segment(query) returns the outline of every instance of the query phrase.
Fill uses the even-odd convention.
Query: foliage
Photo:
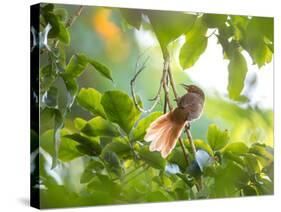
[[[110,69],[105,65],[83,53],[75,53],[66,60],[67,49],[71,42],[71,36],[67,22],[68,12],[51,4],[41,5],[41,31],[49,23],[52,27],[48,37],[50,50],[42,49],[47,61],[40,69],[40,123],[42,124],[40,133],[40,172],[42,183],[48,190],[41,190],[43,207],[56,207],[84,205],[117,204],[124,203],[187,200],[202,198],[227,197],[273,194],[273,149],[268,145],[255,142],[249,145],[242,141],[237,142],[231,139],[231,130],[221,128],[213,122],[204,130],[205,138],[196,138],[194,142],[197,152],[188,165],[178,143],[167,159],[163,159],[158,152],[150,152],[147,144],[143,139],[149,124],[162,114],[162,111],[155,111],[149,114],[143,114],[136,108],[132,99],[126,92],[116,89],[103,91],[92,88],[79,88],[79,79],[88,67],[100,74],[104,79],[113,83],[113,77]],[[148,18],[161,47],[164,58],[168,55],[169,44],[183,35],[186,39],[180,50],[179,61],[183,69],[191,68],[207,48],[209,36],[216,36],[223,50],[223,57],[229,60],[228,71],[228,97],[233,100],[239,100],[244,87],[248,66],[244,57],[245,51],[251,56],[254,64],[261,67],[272,60],[273,48],[273,19],[267,18],[205,14],[194,15],[178,12],[168,12],[121,9],[121,15],[130,26],[140,30],[144,15]],[[61,170],[65,171],[75,162],[83,169],[78,177],[79,189],[75,190],[67,180],[71,175],[60,175],[65,178],[63,184],[57,183],[50,173],[60,174]],[[72,109],[74,105],[83,110],[90,119],[86,120],[81,116],[72,117]],[[202,190],[197,191],[199,177],[204,178]],[[47,166],[48,156],[52,156],[52,170]],[[60,205],[55,200],[67,195]],[[189,142],[185,141],[185,147],[192,153]],[[208,36],[209,29],[216,30]],[[68,95],[63,98],[64,91]],[[138,104],[142,105],[140,98]]]

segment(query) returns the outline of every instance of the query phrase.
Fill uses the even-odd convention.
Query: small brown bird
[[[182,84],[188,93],[176,100],[178,103],[178,107],[171,111],[161,116],[151,123],[149,127],[146,132],[144,140],[147,141],[152,141],[149,147],[150,151],[160,151],[163,158],[166,158],[176,145],[176,142],[180,135],[182,130],[187,122],[190,122],[200,118],[203,109],[205,97],[204,92],[198,87],[194,85],[186,85]]]

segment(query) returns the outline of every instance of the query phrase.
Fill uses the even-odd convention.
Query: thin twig
[[[145,109],[141,107],[138,103],[136,96],[134,86],[135,88],[135,82],[138,76],[145,68],[145,64],[148,60],[149,58],[147,57],[145,61],[143,63],[141,67],[139,69],[139,62],[141,55],[140,55],[137,61],[135,69],[136,69],[136,72],[134,76],[130,82],[131,88],[131,93],[135,107],[140,111],[144,113],[148,113],[152,111],[154,111],[153,110],[159,102],[160,98],[162,84],[164,77],[163,73],[160,81],[160,85],[157,92],[155,97],[151,99],[150,100],[154,101],[153,105],[148,109]]]
[[[65,26],[66,28],[70,28],[76,20],[81,14],[84,8],[84,6],[80,5],[78,9],[73,16],[70,17],[66,22]],[[55,48],[57,48],[59,43],[59,40],[57,40],[55,44]]]
[[[167,74],[169,67],[169,58],[165,58],[164,60],[164,64],[163,71],[164,79],[162,83],[162,87],[163,85],[165,95],[166,103],[168,106],[170,111],[174,110],[173,109],[171,102],[169,98],[169,93],[168,86],[166,82],[166,76],[168,76]],[[190,161],[187,153],[184,146],[183,142],[180,137],[179,139],[178,139],[184,155],[184,157],[186,161],[187,165],[191,164],[191,161]]]
[[[217,29],[214,29],[216,30],[212,30],[214,31],[209,35],[206,37],[209,38],[216,33]]]

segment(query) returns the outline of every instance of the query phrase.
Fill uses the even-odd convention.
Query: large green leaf
[[[198,35],[196,36],[195,36],[190,39],[186,40],[180,51],[180,53],[179,57],[180,63],[183,69],[186,69],[191,67],[194,65],[201,55],[205,50],[207,46],[208,40],[208,39],[206,36],[202,35]]]
[[[88,111],[95,115],[99,115],[105,118],[105,113],[103,108],[101,104],[101,99],[102,95],[96,90],[92,88],[82,88],[79,93],[77,97],[77,101],[79,105]]]
[[[144,137],[146,133],[146,131],[150,124],[160,116],[162,115],[162,112],[154,112],[152,113],[146,117],[140,120],[137,125],[133,130],[132,135],[133,133],[133,139],[136,140],[142,140]]]
[[[92,137],[101,136],[118,136],[119,134],[119,132],[116,126],[111,123],[110,121],[106,120],[101,117],[96,117],[88,121],[88,122],[83,128],[81,131],[85,134],[89,136],[94,136]]]
[[[197,19],[190,31],[187,32],[185,38],[186,36],[186,40],[184,44],[181,48],[179,57],[180,63],[183,69],[185,69],[189,68],[194,65],[199,58],[201,54],[205,51],[206,47],[207,47],[208,39],[205,35],[207,31],[207,28],[202,20],[202,18],[197,18]]]
[[[141,147],[138,151],[140,158],[145,161],[145,162],[151,166],[156,169],[164,170],[166,165],[166,161],[162,158],[159,152],[150,152],[148,148],[149,147]]]
[[[123,17],[126,21],[129,24],[137,29],[140,29],[141,24],[142,14],[140,10],[132,9],[120,9],[120,11]]]
[[[112,91],[108,91],[103,94],[101,101],[101,103],[106,113],[107,118],[111,121],[118,124],[127,134],[129,134],[133,126],[141,114],[134,105],[134,104],[131,98],[126,94],[118,90],[114,90]]]
[[[58,159],[60,159],[62,161],[67,162],[75,158],[82,156],[83,154],[80,153],[76,148],[78,144],[74,141],[63,136],[69,133],[66,129],[62,129],[61,132],[62,139],[61,137],[61,142],[58,154]],[[41,135],[40,140],[40,147],[41,147],[51,155],[53,156],[55,154],[53,146],[53,144],[54,130],[48,130]]]
[[[244,87],[244,83],[248,69],[247,67],[247,63],[244,57],[240,52],[236,51],[230,59],[230,62],[228,66],[228,73],[229,71],[228,78],[228,87],[227,87],[229,95],[230,98],[235,100],[235,99],[239,98],[240,95]]]
[[[211,147],[213,150],[217,150],[221,149],[228,143],[230,138],[229,134],[227,130],[221,131],[215,124],[211,124],[210,126],[209,124],[207,135],[208,142]]]
[[[239,193],[240,189],[247,185],[248,181],[249,181],[248,174],[244,168],[240,165],[233,161],[227,161],[225,165],[218,168],[217,169],[216,173],[214,186],[211,191],[211,197],[215,198],[222,197],[232,197],[239,196]]]
[[[246,30],[245,31],[244,39],[240,42],[242,46],[250,55],[252,59],[254,64],[257,64],[259,68],[266,64],[267,63],[271,62],[272,58],[272,51],[269,46],[266,42],[265,39],[265,35],[268,39],[273,39],[273,25],[269,26],[269,30],[266,24],[267,22],[266,20],[264,25],[263,23],[265,19],[261,18],[253,17],[247,26]],[[263,34],[267,32],[270,31],[271,36],[269,35]]]
[[[204,14],[203,17],[203,19],[208,28],[214,28],[222,26],[226,21],[227,19],[227,15],[215,14]]]
[[[145,14],[147,14],[151,23],[157,38],[159,42],[163,52],[164,53],[168,44],[176,39],[183,34],[190,30],[193,25],[195,21],[197,16],[196,15],[186,14],[181,12],[159,11],[145,11]]]

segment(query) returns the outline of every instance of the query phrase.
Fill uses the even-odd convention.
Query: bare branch
[[[150,100],[154,101],[153,105],[148,109],[145,109],[143,108],[138,104],[136,96],[134,86],[135,88],[135,82],[138,76],[145,68],[145,64],[148,60],[149,58],[147,57],[143,63],[141,67],[139,67],[139,61],[142,55],[142,54],[138,57],[137,62],[135,67],[136,71],[136,72],[130,83],[131,87],[131,92],[134,104],[136,108],[140,111],[144,113],[148,113],[152,111],[154,111],[153,110],[159,102],[160,101],[160,97],[162,85],[162,83],[164,76],[164,72],[162,75],[159,88],[158,89],[157,93],[155,97],[151,99]]]

